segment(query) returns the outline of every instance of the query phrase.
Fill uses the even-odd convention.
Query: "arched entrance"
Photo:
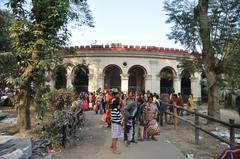
[[[56,89],[66,88],[66,84],[67,80],[66,76],[67,72],[66,68],[65,68],[62,66],[57,66],[54,71],[54,76],[55,80],[54,87]]]
[[[184,102],[187,102],[188,98],[188,97],[191,93],[191,78],[190,80],[191,75],[190,75],[189,71],[183,70],[181,74],[181,94]]]
[[[173,79],[175,74],[176,76],[176,74],[173,68],[169,67],[166,67],[162,69],[160,73],[160,78],[161,76],[160,83],[160,93],[168,93],[168,94],[172,93],[173,89]]]
[[[115,89],[117,88],[120,92],[121,88],[121,79],[120,74],[122,74],[122,71],[120,67],[116,65],[109,65],[105,67],[103,71],[105,75],[104,80],[104,89]]]
[[[75,67],[74,66],[72,73],[72,80],[73,88],[75,93],[86,92],[88,91],[88,87],[89,79],[88,77],[89,71],[87,67],[88,66],[83,65],[79,65]]]
[[[133,66],[128,70],[129,77],[128,84],[128,91],[131,92],[129,91],[133,92],[138,91],[142,92],[145,91],[145,80],[144,75],[148,74],[147,73],[146,70],[143,66],[137,65]]]

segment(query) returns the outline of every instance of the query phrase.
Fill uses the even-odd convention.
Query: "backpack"
[[[225,149],[218,158],[219,159],[240,159],[240,146],[232,146],[232,147]]]

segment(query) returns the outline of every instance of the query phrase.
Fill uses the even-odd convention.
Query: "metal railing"
[[[235,142],[235,130],[240,128],[240,124],[235,124],[235,122],[233,119],[229,119],[229,122],[225,122],[214,118],[210,116],[206,115],[203,114],[198,112],[198,109],[194,109],[194,111],[191,111],[180,106],[169,104],[169,106],[173,106],[173,112],[165,112],[168,114],[172,116],[173,116],[173,123],[176,130],[177,128],[177,121],[178,119],[185,122],[189,124],[195,128],[195,144],[199,144],[199,131],[201,131],[223,142],[231,146],[234,145],[235,145],[239,144]],[[201,127],[200,121],[199,119],[200,117],[208,120],[209,121],[218,123],[225,126],[226,127],[228,127],[230,134],[230,138],[229,140],[218,136]],[[193,114],[195,118],[194,122],[193,122],[177,115],[177,109],[182,109],[180,110],[185,111],[188,113]]]

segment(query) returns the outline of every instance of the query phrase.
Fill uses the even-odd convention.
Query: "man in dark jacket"
[[[137,106],[135,102],[129,102],[124,110],[123,117],[124,115],[124,142],[127,144],[129,144],[128,140],[127,131],[128,133],[127,126],[128,125],[126,125],[129,118],[131,117],[133,120],[133,135],[131,143],[132,142],[136,142],[134,138],[135,130],[135,126],[136,122],[134,121],[138,118],[136,118],[137,112]]]

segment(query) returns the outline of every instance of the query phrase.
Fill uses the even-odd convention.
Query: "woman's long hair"
[[[119,103],[120,105],[120,100],[121,99],[117,98],[113,101],[112,105],[112,109],[117,108],[118,108]]]

